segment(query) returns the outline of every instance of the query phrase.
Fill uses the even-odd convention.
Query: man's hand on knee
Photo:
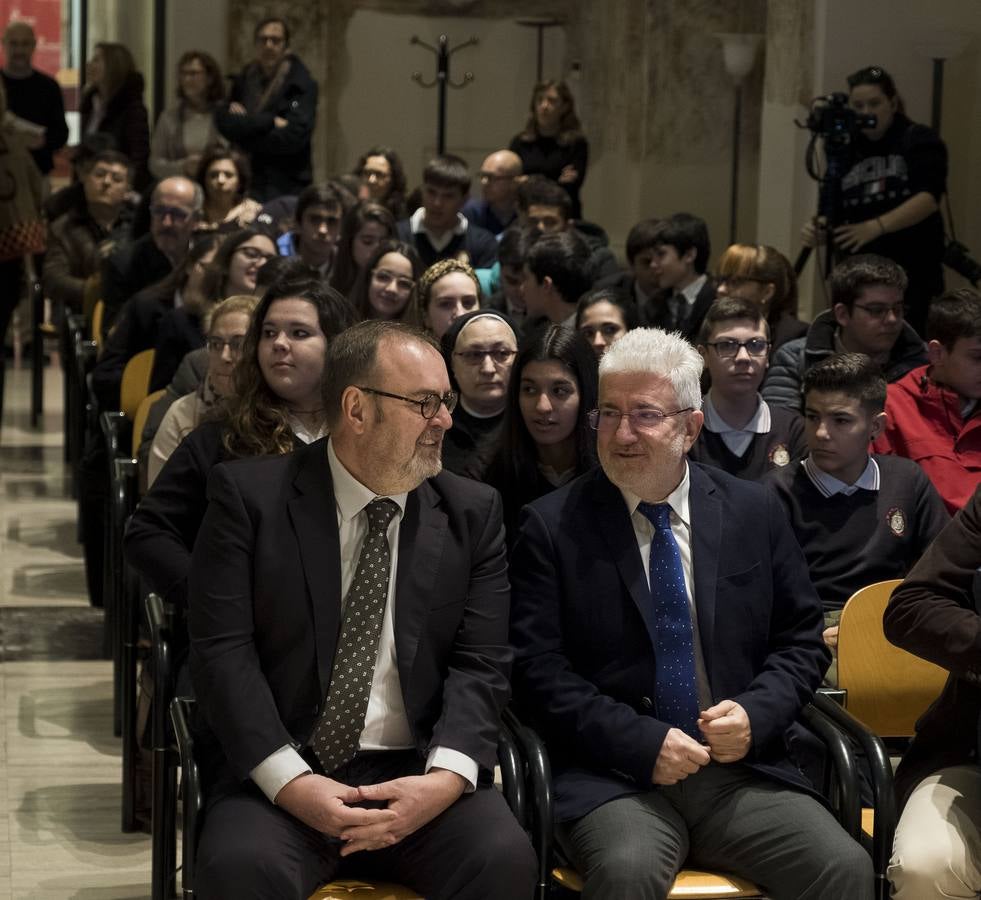
[[[712,760],[721,763],[737,762],[746,756],[751,746],[751,727],[747,713],[741,705],[731,700],[724,700],[700,713],[698,725],[707,742]]]
[[[666,785],[674,784],[696,772],[711,760],[707,749],[678,728],[671,728],[664,739],[655,766],[652,778],[653,784]]]
[[[333,837],[339,837],[345,829],[355,827],[382,826],[387,827],[398,813],[388,809],[366,809],[350,806],[364,799],[358,789],[319,775],[307,774],[295,778],[282,788],[276,796],[276,804],[312,828]]]
[[[342,857],[363,850],[374,850],[393,845],[432,820],[456,801],[465,790],[466,782],[461,776],[446,770],[434,769],[422,776],[412,776],[372,785],[364,785],[358,788],[361,800],[388,803],[386,811],[394,815],[393,819],[383,822],[351,826],[339,835],[347,842],[341,851]]]

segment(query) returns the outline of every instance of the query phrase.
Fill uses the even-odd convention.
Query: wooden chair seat
[[[874,826],[874,816],[875,812],[874,808],[862,808],[861,815],[862,831],[871,838],[873,836]]]
[[[396,884],[381,882],[366,882],[355,880],[337,880],[324,885],[311,895],[310,900],[425,900],[417,892]]]
[[[752,883],[732,875],[708,872],[695,869],[681,869],[668,896],[670,900],[719,900],[719,898],[758,898],[762,896],[761,890]],[[552,870],[552,877],[561,886],[573,892],[582,892],[583,882],[579,873],[570,868],[558,867]]]

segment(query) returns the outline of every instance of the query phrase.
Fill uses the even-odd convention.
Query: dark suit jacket
[[[981,561],[981,487],[939,535],[892,596],[884,616],[884,630],[889,641],[950,671],[950,675],[940,696],[917,722],[915,738],[897,770],[896,791],[902,804],[922,779],[942,768],[978,761],[979,719],[981,712],[981,618],[975,605],[976,577]]]
[[[667,300],[674,291],[668,290],[659,292],[655,297],[648,301],[640,311],[642,325],[659,328],[669,331],[680,331],[683,337],[690,342],[694,343],[706,313],[716,298],[717,283],[710,276],[697,295],[683,322],[673,322]]]
[[[224,754],[223,768],[238,780],[246,779],[251,769],[283,745],[305,746],[328,688],[341,619],[340,566],[336,509],[324,439],[287,456],[236,461],[216,466],[208,482],[209,506],[196,541],[189,578],[191,671],[198,700]],[[437,745],[459,750],[488,770],[494,767],[501,709],[509,695],[508,678],[512,654],[507,642],[508,592],[500,497],[488,487],[444,472],[410,493],[400,531],[394,626],[399,675],[408,720],[420,754]]]
[[[633,528],[622,495],[600,469],[593,471],[528,506],[511,560],[515,698],[543,734],[551,755],[558,820],[575,819],[617,796],[651,789],[654,765],[670,725],[657,719],[652,697],[656,676],[654,623],[649,592]],[[699,631],[713,703],[729,698],[744,706],[752,726],[752,746],[745,763],[764,774],[805,789],[810,787],[798,769],[796,755],[803,737],[795,719],[820,682],[831,658],[821,639],[821,606],[808,578],[805,560],[778,501],[760,486],[690,462],[690,497],[694,591]]]

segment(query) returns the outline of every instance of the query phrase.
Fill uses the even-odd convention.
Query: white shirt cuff
[[[283,787],[298,776],[312,771],[310,767],[291,745],[284,745],[256,766],[250,773],[250,777],[271,802],[275,803],[275,798]]]
[[[479,767],[476,761],[461,752],[441,746],[437,746],[430,751],[425,768],[426,773],[435,768],[444,769],[456,773],[467,781],[466,793],[474,792],[476,788]]]

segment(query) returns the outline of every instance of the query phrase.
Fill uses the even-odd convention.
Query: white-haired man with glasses
[[[359,323],[336,337],[328,347],[323,400],[331,436],[287,456],[217,465],[209,481],[209,507],[197,537],[189,581],[190,667],[203,718],[218,740],[205,764],[214,781],[198,851],[195,888],[201,897],[306,899],[318,885],[350,870],[405,884],[431,900],[481,900],[492,897],[531,900],[536,864],[529,840],[492,784],[501,709],[509,697],[508,586],[500,496],[484,485],[441,471],[441,446],[456,400],[440,351],[429,336],[403,325],[376,320]]]
[[[821,638],[821,609],[798,546],[776,498],[759,485],[685,459],[702,426],[701,355],[678,335],[654,329],[634,329],[614,344],[601,359],[598,409],[591,414],[601,466],[527,507],[511,560],[515,698],[545,739],[551,757],[558,835],[585,880],[584,899],[664,899],[681,865],[730,871],[754,881],[774,900],[845,897],[867,900],[874,895],[870,857],[839,826],[800,771],[798,714],[819,684],[830,658]]]

